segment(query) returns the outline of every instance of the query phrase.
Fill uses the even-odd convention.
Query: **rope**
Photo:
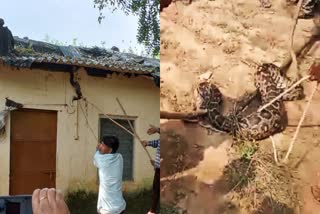
[[[99,139],[98,138],[95,134],[94,131],[90,125],[87,117],[81,104],[80,102],[79,104],[81,111],[83,114],[85,118],[87,125],[89,128],[91,132],[99,144]]]

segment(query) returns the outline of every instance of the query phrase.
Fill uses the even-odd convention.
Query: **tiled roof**
[[[157,59],[143,57],[133,54],[116,51],[116,48],[106,49],[96,47],[92,48],[88,48],[75,46],[61,46],[39,41],[31,40],[26,38],[22,39],[14,36],[15,44],[15,53],[9,56],[0,57],[0,61],[11,66],[31,68],[35,64],[42,64],[67,65],[82,67],[92,69],[104,70],[109,72],[126,73],[130,73],[136,75],[146,75],[159,78],[160,76],[160,61]]]
[[[78,58],[72,58],[61,56],[49,55],[47,56],[44,55],[40,56],[32,56],[10,57],[0,57],[3,61],[12,66],[23,67],[30,67],[32,63],[48,63],[57,64],[70,65],[74,65],[82,67],[88,67],[92,68],[105,69],[117,72],[121,72],[125,73],[130,72],[138,74],[148,74],[154,72],[156,68],[151,66],[149,67],[142,64],[137,63],[124,60],[122,61],[117,61],[106,57],[93,59],[84,57]]]

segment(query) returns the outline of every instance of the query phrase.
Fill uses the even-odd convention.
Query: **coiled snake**
[[[208,82],[202,82],[197,88],[197,108],[200,110],[207,110],[207,114],[202,119],[199,123],[202,127],[216,129],[229,133],[238,138],[250,140],[262,140],[276,133],[283,131],[285,127],[284,121],[286,114],[283,101],[290,101],[304,98],[303,89],[301,85],[296,86],[293,90],[276,101],[271,105],[259,112],[258,109],[247,115],[242,115],[241,112],[245,106],[241,106],[234,112],[225,116],[221,114],[222,95],[217,86]],[[280,68],[272,63],[264,63],[266,64],[259,65],[254,79],[254,83],[261,100],[260,106],[268,103],[277,96],[292,85],[291,81],[280,74]],[[202,122],[207,120],[207,123]]]

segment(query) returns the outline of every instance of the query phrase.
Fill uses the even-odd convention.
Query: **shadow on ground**
[[[162,144],[161,153],[163,160],[161,167],[161,199],[162,203],[179,208],[185,213],[192,214],[220,214],[224,213],[233,214],[243,213],[243,204],[238,203],[247,203],[251,210],[255,209],[255,214],[293,213],[293,209],[289,207],[284,203],[278,201],[261,193],[268,190],[273,197],[277,194],[275,189],[279,187],[279,200],[286,201],[286,194],[289,201],[289,194],[286,192],[289,188],[290,182],[286,180],[287,172],[280,167],[274,166],[272,155],[266,154],[257,161],[253,158],[254,150],[245,148],[242,155],[229,157],[231,145],[232,141],[228,135],[215,133],[208,135],[206,131],[196,125],[183,123],[182,121],[171,121],[162,123],[161,128],[161,140]],[[272,184],[272,176],[278,177]],[[245,197],[249,199],[243,202],[241,197]],[[251,198],[257,196],[257,200]],[[253,185],[259,185],[257,188]],[[264,175],[265,170],[267,174]]]

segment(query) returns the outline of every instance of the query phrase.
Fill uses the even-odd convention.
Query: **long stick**
[[[299,46],[293,47],[295,55],[296,56],[300,55],[301,53],[308,45],[310,43],[315,39],[315,36],[312,36],[312,37],[305,40],[304,41],[301,45],[300,43]],[[280,65],[281,74],[285,74],[285,69],[291,64],[292,60],[292,54],[289,54],[285,59],[281,66]]]
[[[188,119],[195,118],[195,117],[203,115],[207,113],[207,111],[202,111],[188,112],[184,113],[180,112],[172,112],[164,111],[160,111],[160,118],[163,119]]]
[[[124,114],[127,118],[128,123],[129,123],[131,130],[134,132],[135,136],[139,141],[146,152],[151,162],[152,159],[150,154],[143,144],[141,139],[136,132],[132,124],[131,125],[131,121],[128,118],[128,116],[126,112],[119,99],[117,97],[116,99],[117,101]]]
[[[315,93],[316,92],[319,85],[319,82],[314,88],[310,96],[307,104],[304,109],[304,111],[300,120],[298,126],[291,142],[289,148],[285,157],[283,160],[283,161],[285,164],[288,160],[288,158],[293,148],[293,146],[295,142],[299,132],[301,126],[303,122],[310,105],[313,97]]]
[[[136,136],[130,131],[120,124],[114,120],[108,115],[103,113],[103,111],[98,107],[94,104],[90,102],[87,100],[85,101],[87,102],[93,106],[95,108],[106,117],[118,126],[127,132],[134,137]]]
[[[175,174],[167,176],[168,177],[164,177],[160,179],[161,182],[170,181],[178,179],[185,177],[189,175],[195,174],[198,170],[198,168],[190,168],[192,169],[188,169],[184,171],[175,173]]]
[[[298,70],[297,59],[296,60],[296,55],[293,48],[294,38],[294,34],[298,20],[299,12],[300,12],[303,0],[299,0],[296,10],[295,16],[294,17],[293,24],[290,37],[290,52],[292,60],[293,65],[294,64],[296,71]]]
[[[310,75],[308,75],[302,78],[294,84],[289,88],[275,98],[270,101],[270,102],[263,106],[258,109],[258,112],[262,111],[264,109],[269,106],[277,100],[281,98],[284,95],[290,91],[302,82],[307,79],[310,78]]]
[[[270,137],[272,144],[274,155],[274,159],[276,164],[278,165],[279,164],[277,156],[277,153],[276,144],[272,136],[270,136]]]

